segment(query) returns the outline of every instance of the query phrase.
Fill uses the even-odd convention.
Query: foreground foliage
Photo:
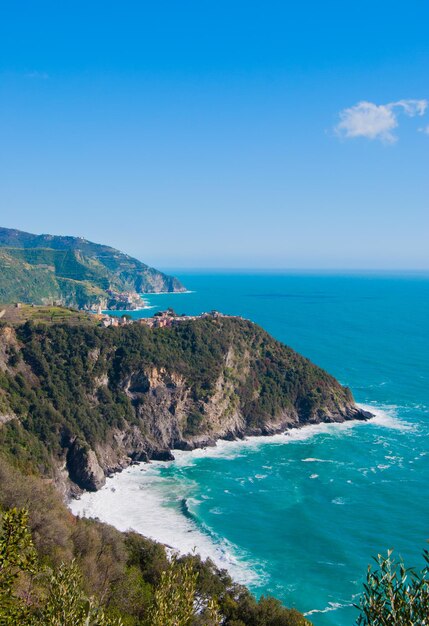
[[[309,622],[297,611],[285,608],[273,598],[262,598],[259,602],[243,587],[233,582],[226,571],[220,571],[210,562],[191,555],[169,559],[164,547],[135,533],[122,533],[109,526],[92,520],[78,519],[70,514],[53,488],[34,477],[24,477],[0,459],[0,592],[0,625],[51,626],[308,626]]]
[[[150,617],[152,626],[189,626],[192,622],[195,614],[194,605],[196,594],[198,573],[195,571],[191,562],[180,563],[174,558],[169,568],[162,572],[160,583],[154,593],[154,602]]]
[[[396,561],[392,556],[392,551],[388,551],[387,558],[379,555],[376,561],[379,567],[374,571],[369,566],[363,596],[358,607],[361,613],[357,621],[358,626],[427,626],[429,622],[429,553],[426,549],[422,555],[426,564],[422,571],[418,572],[413,568],[406,568],[403,561]]]
[[[0,543],[0,624],[12,624],[26,623],[29,618],[29,611],[24,601],[17,597],[16,590],[16,583],[22,574],[34,574],[36,570],[36,554],[28,527],[28,515],[27,511],[14,508],[4,513],[1,520]]]

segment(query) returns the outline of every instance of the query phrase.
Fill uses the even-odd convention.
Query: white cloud
[[[425,127],[419,129],[419,131],[429,135],[429,125]]]
[[[404,111],[408,116],[412,117],[416,115],[422,116],[425,112],[427,108],[429,103],[427,99],[423,99],[417,100],[409,99],[407,100],[402,100],[392,103],[386,106],[395,107],[402,107]]]
[[[352,107],[342,110],[339,115],[340,121],[335,128],[336,133],[340,136],[346,138],[365,137],[369,139],[379,139],[384,142],[389,143],[393,143],[397,139],[393,132],[398,125],[398,116],[401,111],[410,117],[418,116],[422,116],[425,112],[429,104],[428,100],[423,99],[419,100],[411,99],[408,99],[386,104],[379,105],[366,101],[362,101]]]

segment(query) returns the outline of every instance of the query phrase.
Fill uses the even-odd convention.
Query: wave
[[[367,421],[357,420],[351,420],[339,423],[326,423],[314,424],[292,429],[279,434],[267,436],[254,436],[232,441],[218,440],[216,446],[212,447],[196,449],[191,451],[174,450],[175,461],[171,461],[175,466],[184,467],[194,464],[199,458],[212,458],[235,459],[250,451],[256,451],[266,445],[283,445],[307,440],[316,436],[323,435],[339,436],[357,427],[376,426],[394,430],[407,431],[415,430],[415,426],[396,417],[396,406],[390,405],[381,407],[359,403],[358,407],[370,412],[375,416]],[[306,458],[302,462],[316,462],[335,463],[336,461],[312,458]],[[164,466],[165,462],[160,462]]]
[[[322,459],[309,457],[309,458],[302,459],[302,462],[309,462],[328,463],[336,463],[338,462],[333,460],[327,459]]]
[[[400,407],[396,405],[384,405],[380,406],[373,404],[365,404],[359,403],[358,406],[363,410],[371,412],[374,416],[367,423],[384,427],[394,430],[397,430],[406,432],[415,430],[415,426],[412,424],[402,419],[398,418],[397,412]]]
[[[253,561],[250,554],[218,535],[199,518],[198,511],[200,502],[189,496],[194,490],[192,481],[184,478],[170,478],[168,468],[172,466],[178,469],[191,466],[202,458],[234,459],[257,450],[266,445],[287,445],[307,440],[318,435],[343,436],[357,427],[369,426],[406,430],[413,426],[400,421],[394,413],[374,406],[360,405],[366,410],[370,410],[375,416],[366,423],[359,420],[335,424],[320,424],[307,426],[271,436],[250,437],[244,440],[230,441],[219,441],[215,447],[190,451],[174,450],[175,460],[167,462],[157,461],[135,465],[109,479],[104,487],[96,493],[84,493],[80,499],[69,502],[70,509],[77,515],[96,518],[113,525],[120,530],[133,530],[162,543],[184,555],[195,550],[204,558],[210,558],[219,568],[227,569],[236,582],[260,588],[266,578],[265,563]],[[308,457],[302,461],[311,463],[330,462],[323,459]],[[266,475],[258,474],[255,478],[262,479]],[[332,605],[320,612],[334,609]],[[318,474],[312,474],[310,478],[317,478]],[[344,504],[336,500],[334,504]]]
[[[217,536],[203,525],[198,524],[198,519],[191,507],[192,503],[183,493],[189,489],[189,484],[181,487],[175,486],[176,492],[172,498],[171,485],[156,474],[158,468],[151,465],[145,470],[138,466],[134,466],[126,471],[111,478],[103,488],[95,493],[84,493],[79,500],[72,500],[68,506],[75,515],[97,519],[110,524],[122,531],[134,530],[183,554],[191,553],[196,550],[204,559],[209,558],[221,569],[227,569],[235,580],[246,585],[260,584],[264,577],[263,564],[252,562],[250,555],[246,554],[227,540]]]
[[[338,609],[353,607],[354,605],[350,603],[342,604],[343,603],[333,602],[329,602],[327,607],[323,609],[314,609],[306,612],[304,615],[307,616],[314,614],[322,614],[330,612],[340,610]]]
[[[187,498],[182,498],[180,501],[180,508],[182,513],[186,518],[190,519],[194,519],[194,515],[190,512]]]

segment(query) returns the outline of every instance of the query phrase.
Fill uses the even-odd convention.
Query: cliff
[[[213,445],[218,438],[230,439],[252,435],[266,435],[313,423],[365,419],[371,416],[355,406],[350,390],[341,386],[333,377],[288,347],[275,340],[255,324],[238,318],[221,317],[184,322],[172,328],[151,329],[137,324],[121,328],[100,328],[86,324],[26,324],[15,327],[5,324],[0,327],[0,449],[15,464],[53,479],[63,489],[97,489],[104,483],[106,475],[124,467],[134,460],[170,459],[174,450]]]
[[[116,306],[117,295],[127,292],[133,293],[168,292],[184,291],[184,287],[176,278],[166,275],[119,251],[107,246],[93,243],[81,238],[46,235],[34,235],[16,230],[0,228],[0,302],[6,303],[16,301],[40,304],[45,304],[55,301],[67,306],[90,307],[100,303],[104,306]]]

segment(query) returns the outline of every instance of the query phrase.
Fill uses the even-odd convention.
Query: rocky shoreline
[[[95,451],[82,446],[76,440],[71,444],[68,452],[66,466],[62,469],[67,471],[68,479],[63,487],[68,497],[77,497],[84,491],[97,491],[106,484],[106,478],[124,470],[131,465],[142,462],[159,461],[175,461],[174,450],[189,451],[211,447],[215,447],[219,441],[233,441],[256,437],[268,437],[318,424],[338,424],[350,421],[367,421],[374,417],[372,413],[356,406],[348,408],[346,415],[326,416],[322,419],[303,424],[289,419],[279,422],[268,424],[263,428],[246,428],[239,430],[218,433],[218,435],[202,436],[195,438],[172,441],[171,446],[163,447],[157,447],[147,440],[138,429],[131,432],[113,432],[111,443],[97,446]]]
[[[64,496],[76,495],[85,490],[95,491],[102,487],[108,475],[126,468],[133,462],[174,459],[174,450],[190,450],[216,445],[217,440],[233,440],[256,436],[270,436],[307,425],[369,419],[372,415],[357,407],[350,391],[322,369],[272,337],[256,324],[243,319],[219,315],[186,320],[170,327],[152,328],[137,323],[115,328],[101,328],[87,321],[13,325],[7,323],[0,328],[0,421],[3,438],[2,450],[6,455],[51,481]]]

